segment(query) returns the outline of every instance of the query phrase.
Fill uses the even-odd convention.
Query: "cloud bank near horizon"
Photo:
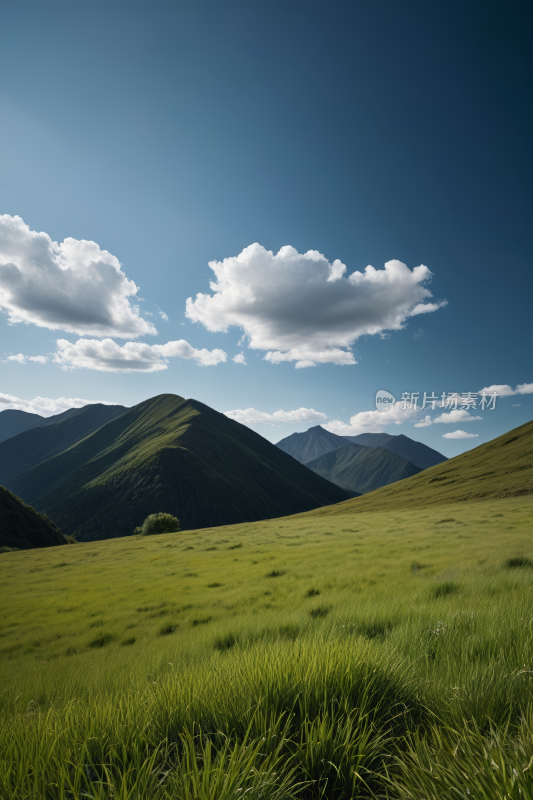
[[[388,261],[380,271],[368,265],[363,272],[356,271],[346,277],[347,267],[338,260],[331,263],[320,252],[311,250],[302,255],[292,246],[282,247],[276,255],[256,243],[244,249],[238,256],[208,263],[216,278],[210,282],[211,294],[198,293],[195,298],[189,297],[186,304],[186,317],[213,332],[227,332],[232,325],[244,331],[250,348],[265,351],[265,360],[275,363],[286,361],[294,362],[297,369],[328,363],[347,365],[356,363],[350,348],[359,337],[402,329],[410,317],[435,311],[445,305],[447,301],[427,302],[432,295],[427,286],[433,274],[423,264],[411,270],[399,260]]]
[[[89,400],[78,398],[71,398],[61,397],[55,399],[37,396],[31,400],[27,400],[8,394],[0,393],[0,412],[4,410],[12,409],[24,411],[46,417],[55,415],[72,408],[80,408],[86,405],[96,404],[113,405],[121,405],[116,403],[104,400]]]
[[[253,408],[243,409],[232,410],[224,412],[225,415],[234,420],[246,425],[263,423],[272,424],[283,422],[287,423],[291,422],[294,423],[312,421],[317,421],[327,419],[326,415],[313,409],[302,408],[290,411],[285,411],[281,409],[271,414],[266,412],[259,411]]]

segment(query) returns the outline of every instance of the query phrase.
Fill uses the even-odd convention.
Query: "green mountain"
[[[55,546],[69,543],[67,539],[53,522],[45,516],[37,512],[16,496],[0,485],[0,548],[28,549],[30,548]]]
[[[381,447],[367,447],[355,444],[349,444],[332,452],[327,453],[306,464],[308,468],[346,490],[353,491],[363,494],[414,475],[421,471],[421,468]]]
[[[346,438],[329,432],[319,425],[310,428],[305,432],[299,433],[295,433],[279,441],[276,446],[302,463],[306,463],[315,459],[324,454],[335,450],[346,445]]]
[[[365,433],[355,436],[349,436],[345,437],[349,442],[361,445],[373,447],[382,447],[394,454],[411,462],[422,469],[426,469],[448,460],[445,456],[433,449],[402,434],[398,435],[393,435],[385,433]]]
[[[369,494],[326,509],[317,510],[312,514],[351,514],[360,512],[421,507],[465,501],[518,496],[533,494],[533,420],[491,441],[424,471],[399,483],[381,488]]]
[[[126,411],[89,434],[76,439],[70,427],[74,420],[66,420],[50,430],[50,437],[42,427],[26,431],[0,445],[0,474],[8,487],[54,518],[65,532],[86,541],[131,534],[148,514],[163,511],[178,516],[183,530],[289,515],[344,500],[348,494],[310,470],[250,429],[197,401],[166,394],[148,400]]]

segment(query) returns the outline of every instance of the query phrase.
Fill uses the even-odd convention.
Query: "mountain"
[[[409,461],[421,469],[425,469],[447,460],[446,457],[431,448],[404,435],[393,435],[386,433],[365,433],[355,436],[341,436],[329,432],[319,425],[310,428],[306,431],[301,433],[295,433],[279,441],[276,446],[291,455],[302,463],[308,463],[324,454],[345,446],[349,443],[369,447],[381,447],[398,456]]]
[[[46,461],[97,430],[109,421],[121,415],[127,410],[122,406],[111,406],[100,404],[91,404],[78,409],[71,409],[53,417],[43,418],[43,424],[36,425],[0,443],[0,484],[10,485],[17,476]]]
[[[374,447],[382,447],[402,458],[406,459],[422,469],[426,469],[430,467],[434,466],[447,460],[447,458],[437,451],[402,434],[398,435],[393,435],[385,433],[366,433],[355,436],[343,437],[352,443]]]
[[[52,521],[24,503],[21,499],[0,485],[0,548],[6,548],[25,549],[60,545],[69,543],[67,539]]]
[[[302,463],[306,463],[313,460],[325,453],[330,452],[346,445],[346,438],[329,432],[319,425],[310,428],[305,432],[299,433],[295,433],[279,441],[276,446]]]
[[[43,417],[40,415],[18,410],[8,409],[0,412],[0,443],[24,431],[32,429],[36,427],[45,427],[53,425],[84,413],[88,409],[94,406],[100,409],[101,419],[106,421],[122,413],[127,409],[123,406],[117,405],[90,404],[81,408],[73,408],[49,417]]]
[[[13,409],[6,409],[0,412],[0,442],[1,442],[25,430],[33,424],[45,419],[39,415]]]
[[[428,469],[399,483],[384,487],[362,497],[325,509],[316,510],[311,514],[350,514],[378,510],[422,507],[464,501],[472,502],[481,499],[533,495],[533,420],[469,451]],[[533,504],[531,517],[533,521]]]
[[[0,445],[0,474],[9,488],[57,520],[63,531],[85,541],[128,535],[151,513],[162,511],[178,516],[183,530],[289,515],[344,500],[350,495],[313,472],[250,429],[197,401],[166,394],[138,404],[80,439],[71,427],[83,414],[50,427],[25,431]]]
[[[308,468],[342,488],[363,494],[414,475],[420,472],[421,468],[381,447],[370,447],[354,444],[349,444],[334,451],[325,454],[306,464]]]

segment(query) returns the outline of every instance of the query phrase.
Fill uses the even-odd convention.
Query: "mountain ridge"
[[[7,477],[7,487],[55,518],[63,530],[81,540],[91,540],[132,533],[148,514],[164,510],[180,518],[182,529],[198,528],[282,516],[344,500],[349,494],[312,471],[250,429],[196,400],[165,394],[143,401],[67,447],[27,469]],[[0,466],[7,471],[6,451],[16,449],[22,439],[41,440],[42,429],[23,433],[0,445]],[[55,427],[55,434],[70,424],[67,420]]]
[[[325,454],[306,464],[307,467],[344,489],[364,494],[419,473],[421,468],[381,447],[369,447],[352,443]]]

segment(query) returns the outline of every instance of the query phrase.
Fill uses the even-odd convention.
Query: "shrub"
[[[141,528],[136,528],[134,532],[143,535],[153,535],[173,532],[177,532],[181,530],[179,520],[171,514],[161,512],[150,515],[145,519]]]

